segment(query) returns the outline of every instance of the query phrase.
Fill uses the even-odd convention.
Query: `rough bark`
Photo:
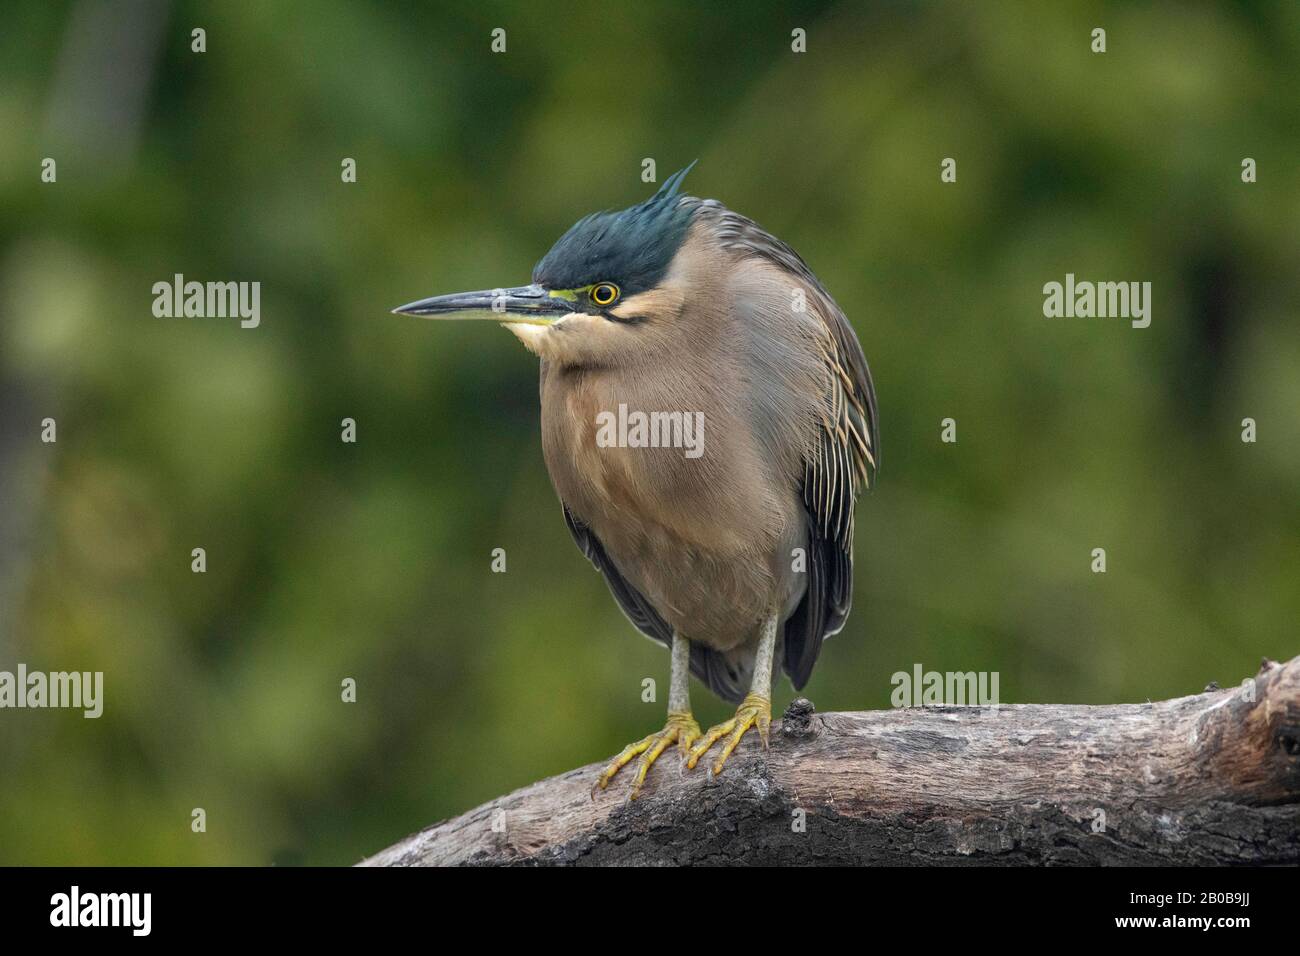
[[[806,700],[795,701],[774,728],[768,752],[749,734],[717,778],[712,778],[703,760],[695,771],[681,772],[673,751],[654,767],[638,801],[627,801],[628,769],[604,793],[590,794],[600,763],[542,781],[421,831],[363,861],[368,866],[479,864],[993,864],[1271,864],[1300,862],[1300,660],[1299,656],[1282,666],[1266,659],[1257,677],[1239,687],[1154,703],[1103,706],[1004,705],[997,708],[931,707],[878,712],[817,714]]]

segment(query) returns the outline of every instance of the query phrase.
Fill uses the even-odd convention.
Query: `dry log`
[[[617,865],[708,864],[1034,865],[1045,864],[1272,864],[1300,862],[1300,663],[1300,656],[1283,665],[1266,660],[1257,676],[1240,686],[1162,702],[1098,706],[1005,704],[996,708],[934,707],[855,713],[816,713],[806,700],[795,701],[773,728],[769,751],[750,733],[717,779],[702,762],[693,772],[680,770],[674,752],[656,764],[638,801],[629,801],[623,773],[604,793],[590,794],[601,764],[595,764],[534,784],[408,837],[362,862],[367,866],[537,864]]]

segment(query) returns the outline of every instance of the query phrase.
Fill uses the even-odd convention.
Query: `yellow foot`
[[[689,712],[670,712],[664,729],[627,746],[601,774],[595,786],[603,791],[617,773],[637,756],[643,753],[629,798],[636,800],[649,769],[664,751],[675,742],[684,758],[692,743],[701,736],[700,726]]]
[[[726,761],[750,727],[757,729],[764,749],[768,748],[771,713],[771,702],[767,697],[751,693],[744,698],[734,717],[711,728],[690,752],[686,766],[693,770],[699,758],[724,736],[731,734],[711,770],[714,775],[720,774]]]

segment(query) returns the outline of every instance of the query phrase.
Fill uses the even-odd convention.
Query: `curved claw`
[[[604,790],[621,769],[638,756],[642,754],[629,798],[636,800],[651,767],[669,746],[676,743],[681,754],[685,756],[693,742],[701,736],[699,725],[690,713],[670,712],[664,729],[626,746],[601,774],[593,789],[593,797],[596,789]]]
[[[686,763],[687,769],[693,769],[701,756],[723,737],[730,735],[712,768],[712,773],[715,777],[720,774],[728,758],[738,745],[746,732],[752,727],[758,731],[764,749],[768,748],[771,713],[770,700],[762,695],[750,694],[742,701],[734,717],[711,728],[691,751]]]

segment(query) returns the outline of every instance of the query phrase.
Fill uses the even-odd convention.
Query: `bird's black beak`
[[[572,300],[535,284],[527,286],[443,295],[412,302],[394,309],[392,313],[442,319],[478,319],[502,322],[548,325],[574,310]]]

